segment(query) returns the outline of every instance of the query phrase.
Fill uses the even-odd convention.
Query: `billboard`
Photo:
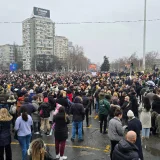
[[[97,71],[97,65],[95,64],[90,64],[89,67],[89,71]]]
[[[36,16],[45,17],[50,18],[50,10],[42,9],[43,8],[34,7],[33,10],[33,14]]]
[[[11,63],[10,66],[10,71],[17,71],[18,67],[17,63]]]

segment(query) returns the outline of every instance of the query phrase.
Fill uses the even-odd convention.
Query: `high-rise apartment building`
[[[55,29],[55,25],[51,19],[50,18],[50,11],[48,10],[43,9],[34,7],[33,12],[33,16],[23,21],[22,27],[23,29],[23,38],[24,52],[23,59],[24,57],[23,66],[24,70],[31,70],[32,67],[36,67],[35,66],[41,59],[41,57],[47,56],[46,60],[54,54],[54,43]]]
[[[55,36],[55,55],[61,60],[65,60],[67,58],[68,54],[68,39],[66,37],[60,36]]]

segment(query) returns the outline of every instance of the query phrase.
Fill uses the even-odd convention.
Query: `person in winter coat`
[[[118,108],[115,112],[115,117],[110,120],[109,123],[108,132],[108,136],[111,142],[111,149],[110,156],[111,160],[112,160],[112,155],[114,148],[119,142],[123,137],[124,132],[120,118],[121,120],[122,116],[122,111],[119,109]]]
[[[123,125],[126,125],[128,122],[127,112],[132,109],[132,105],[130,101],[130,99],[127,95],[125,98],[125,100],[121,108],[123,112],[123,116],[122,121]]]
[[[151,124],[151,108],[150,101],[148,97],[144,97],[143,102],[143,106],[145,107],[142,107],[140,116],[140,120],[142,124],[142,139],[149,139]]]
[[[160,113],[160,97],[157,95],[156,94],[153,98],[152,109],[153,111],[158,113],[159,115]]]
[[[53,122],[55,122],[55,133],[54,131],[55,137],[55,146],[56,154],[56,158],[60,158],[60,160],[64,160],[68,158],[65,155],[64,157],[64,153],[66,140],[68,137],[68,130],[67,123],[68,125],[70,121],[69,120],[68,116],[66,115],[64,107],[60,107],[58,112],[57,115],[54,116]]]
[[[114,118],[114,114],[116,109],[120,109],[120,107],[117,103],[117,101],[113,101],[111,105],[110,106],[109,116],[109,120],[112,120],[110,119]]]
[[[138,118],[138,106],[139,108],[138,102],[136,96],[136,92],[133,90],[131,90],[130,99],[130,101],[132,105],[132,109],[131,109],[133,112],[136,118],[137,116]]]
[[[85,110],[86,124],[86,127],[89,127],[89,109],[90,103],[90,99],[87,97],[85,92],[82,93],[83,98],[82,96],[83,101],[83,105]]]
[[[100,127],[100,133],[102,133],[102,129],[103,125],[104,122],[104,127],[103,134],[104,134],[108,133],[106,132],[107,124],[107,119],[109,112],[110,108],[110,104],[108,100],[110,97],[105,97],[105,96],[104,92],[100,92],[100,96],[99,94],[101,100],[99,102],[99,113]]]
[[[133,112],[130,110],[129,110],[127,114],[128,118],[129,118],[128,125],[128,131],[134,131],[137,135],[137,139],[135,144],[138,148],[139,149],[138,151],[140,159],[143,160],[143,155],[141,143],[141,138],[140,133],[142,129],[142,125],[140,121],[140,120],[135,117]]]
[[[66,96],[66,92],[64,91],[60,91],[60,94],[56,101],[56,103],[57,103],[65,107],[65,111],[68,115],[69,114],[70,108],[70,104],[69,106],[68,100]]]
[[[149,97],[150,104],[152,107],[153,99],[154,95],[155,97],[155,92],[154,94],[152,90],[151,92],[149,92],[146,96],[148,99]]]
[[[135,146],[136,139],[137,137],[135,132],[133,131],[129,131],[126,136],[126,140],[124,139],[121,140],[116,146],[113,152],[113,154],[112,159],[115,160],[139,160],[138,149],[136,145]]]
[[[21,114],[16,120],[15,125],[15,129],[17,132],[18,140],[21,147],[22,153],[22,160],[26,160],[27,156],[27,150],[28,150],[31,139],[31,127],[33,124],[32,118],[31,117],[27,112],[27,111],[26,107],[23,107],[22,105],[21,110]]]
[[[39,109],[38,96],[34,95],[36,96],[31,97],[33,98],[32,103],[33,106],[35,107],[36,111],[32,113],[33,127],[34,132],[35,134],[39,134],[40,130],[40,116],[38,110]]]
[[[28,99],[29,97],[29,102],[32,103],[33,97],[33,96],[37,95],[36,94],[32,88],[29,92],[29,96]]]
[[[46,136],[47,135],[48,136],[50,132],[50,127],[49,120],[51,108],[49,104],[50,103],[44,102],[43,102],[38,109],[40,115],[41,121],[41,127],[40,128],[43,133],[45,129],[45,125],[47,128]]]
[[[70,112],[73,116],[72,121],[72,136],[71,141],[74,142],[76,133],[76,129],[78,125],[78,140],[79,142],[83,141],[82,133],[82,129],[83,123],[85,112],[82,102],[82,98],[78,96],[76,97],[75,98],[74,103],[71,108]]]
[[[13,118],[12,119],[12,126],[14,131],[15,122],[16,118],[16,109],[14,114],[13,111],[14,105],[16,108],[16,100],[14,96],[15,95],[11,95],[7,101],[8,105],[9,105],[9,109],[10,113],[11,114]],[[12,112],[11,110],[12,108]]]
[[[29,102],[29,98],[28,97],[24,98],[24,103],[21,105],[27,109],[27,113],[31,116],[32,113],[36,111],[36,109],[31,102],[30,104]],[[21,108],[20,106],[19,115],[22,113]]]
[[[157,119],[157,115],[159,115],[160,113],[160,97],[157,95],[156,94],[153,98],[152,109],[153,113],[152,111],[151,117],[152,129],[152,133],[155,134],[156,134],[157,130],[157,124],[156,126]]]
[[[51,108],[51,110],[55,110],[56,106],[56,101],[54,97],[55,96],[53,92],[50,92],[48,95],[48,103],[50,104]]]
[[[112,97],[111,100],[111,104],[113,101],[117,101],[118,104],[119,102],[119,100],[117,92],[114,92]]]
[[[34,142],[33,140],[29,147],[28,152],[29,160],[53,160],[52,156],[51,155],[47,149],[45,144],[43,140],[38,138],[39,139],[35,139]]]
[[[24,98],[26,97],[23,96],[21,97],[19,97],[17,101],[17,113],[19,114],[20,109],[23,103],[24,103]]]
[[[98,89],[95,93],[94,98],[95,110],[95,114],[98,114],[99,106],[99,94],[101,90],[102,89]]]
[[[119,99],[119,104],[122,108],[122,106],[125,100],[126,94],[126,92],[122,92],[121,94],[120,92]]]
[[[54,92],[50,92],[48,95],[48,102],[51,108],[49,122],[50,120],[51,125],[52,124],[53,118],[53,113],[56,107],[56,98],[55,100],[54,95],[55,97]]]
[[[4,152],[5,154],[6,160],[12,160],[11,142],[11,137],[10,128],[12,117],[9,113],[7,109],[6,108],[2,108],[1,110],[0,108],[0,160],[4,160]],[[5,153],[4,151],[5,149]]]
[[[70,89],[67,90],[67,96],[68,98],[72,103],[73,99],[73,95]]]

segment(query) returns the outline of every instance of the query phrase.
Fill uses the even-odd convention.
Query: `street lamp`
[[[144,0],[144,28],[143,41],[143,70],[145,70],[145,59],[146,45],[146,16],[147,4],[147,0]]]

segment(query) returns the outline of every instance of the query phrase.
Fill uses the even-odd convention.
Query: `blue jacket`
[[[29,102],[31,103],[33,99],[33,96],[37,95],[34,93],[30,93],[29,98]]]

